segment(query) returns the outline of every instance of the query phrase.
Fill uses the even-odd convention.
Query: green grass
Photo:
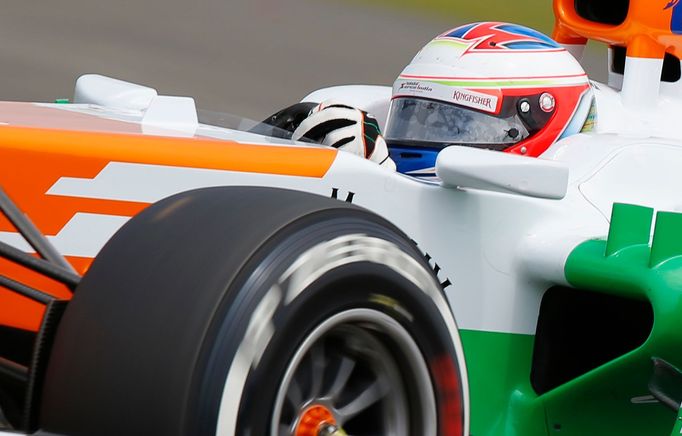
[[[452,18],[453,24],[465,22],[482,21],[503,21],[525,25],[547,33],[551,33],[553,23],[552,0],[546,0],[365,0],[364,3],[382,4],[394,8],[398,8],[415,12],[425,15],[437,16],[443,19]]]

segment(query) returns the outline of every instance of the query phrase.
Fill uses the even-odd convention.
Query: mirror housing
[[[523,195],[532,197],[552,199],[562,199],[567,193],[569,168],[563,163],[501,152],[462,146],[451,146],[442,150],[439,154],[436,161],[436,174],[441,180],[443,185],[449,187],[468,188]]]

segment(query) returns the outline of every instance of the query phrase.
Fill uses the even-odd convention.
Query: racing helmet
[[[555,41],[539,32],[523,26],[499,22],[482,22],[465,25],[448,31],[431,40],[402,72],[394,83],[385,134],[391,157],[396,162],[398,171],[416,176],[435,177],[435,160],[439,151],[448,145],[463,145],[537,157],[557,140],[579,132],[593,130],[596,119],[595,101],[587,75],[575,58]]]

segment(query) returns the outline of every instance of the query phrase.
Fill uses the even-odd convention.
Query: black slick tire
[[[394,226],[371,212],[343,202],[296,191],[251,187],[223,187],[185,192],[154,204],[127,223],[103,249],[80,284],[62,319],[48,367],[41,409],[41,428],[47,432],[72,435],[271,435],[274,405],[282,389],[282,380],[298,350],[316,328],[340,313],[369,314],[369,318],[348,323],[374,336],[396,364],[408,398],[421,392],[405,363],[405,349],[374,325],[371,313],[391,324],[418,346],[415,359],[424,362],[435,408],[432,416],[410,403],[409,433],[430,424],[436,434],[454,436],[464,431],[463,376],[456,327],[446,300],[428,264],[412,242]]]

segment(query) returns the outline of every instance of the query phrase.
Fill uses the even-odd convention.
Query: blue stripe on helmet
[[[473,23],[467,25],[461,26],[444,35],[445,37],[462,38],[464,34],[465,34],[474,27],[481,23]]]
[[[539,32],[529,28],[523,26],[511,24],[504,24],[497,27],[501,30],[505,31],[509,33],[521,35],[537,39],[548,45],[542,49],[553,48],[558,49],[562,47],[559,44],[547,36]]]
[[[503,43],[504,47],[511,49],[526,50],[542,50],[553,49],[557,47],[543,42],[535,42],[523,41],[521,42],[515,42]]]

